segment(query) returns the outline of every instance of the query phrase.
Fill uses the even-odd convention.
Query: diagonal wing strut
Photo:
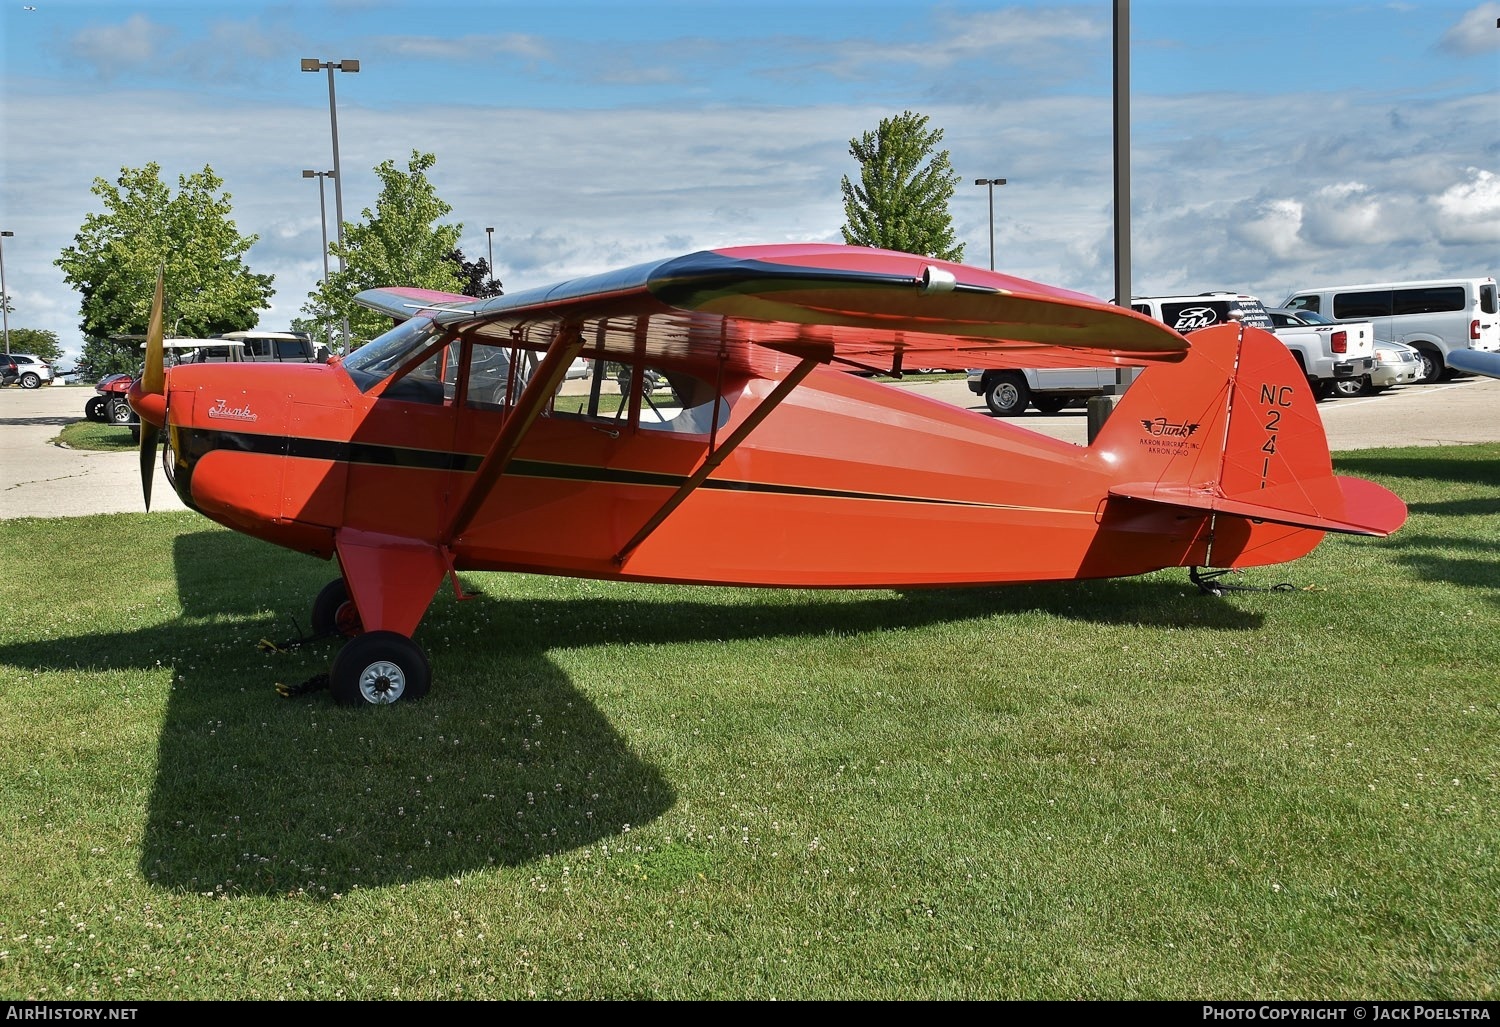
[[[515,408],[507,419],[476,473],[474,482],[441,537],[443,546],[451,546],[454,540],[469,527],[485,501],[510,464],[523,438],[543,407],[562,381],[568,367],[582,348],[584,340],[578,327],[570,323],[559,326],[554,341],[524,389]]]

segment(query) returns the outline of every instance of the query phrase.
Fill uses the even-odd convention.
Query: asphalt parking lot
[[[138,458],[135,453],[77,451],[54,442],[65,425],[83,419],[84,404],[94,393],[91,386],[54,385],[30,391],[14,386],[0,389],[0,520],[143,511]],[[1469,377],[1440,384],[1402,386],[1373,397],[1324,401],[1319,407],[1332,451],[1384,447],[1429,446],[1500,442],[1500,379]],[[1031,411],[1010,421],[1026,428],[1081,445],[1087,444],[1087,412],[1079,406],[1048,416]],[[988,415],[981,398],[969,392],[963,380],[927,382],[915,375],[899,386]],[[181,510],[184,506],[167,484],[157,462],[152,493],[152,511]]]

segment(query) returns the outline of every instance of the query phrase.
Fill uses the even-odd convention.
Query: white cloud
[[[1440,49],[1463,56],[1468,56],[1500,50],[1500,6],[1500,2],[1486,2],[1465,13],[1457,22],[1444,33],[1438,45]]]
[[[1500,174],[1472,167],[1465,170],[1469,178],[1446,189],[1433,201],[1437,211],[1437,229],[1442,236],[1500,250]],[[1498,266],[1491,266],[1490,271],[1500,270]]]
[[[78,31],[70,42],[74,59],[92,67],[98,76],[107,80],[128,70],[136,70],[167,62],[165,55],[168,45],[175,36],[174,30],[153,22],[142,14],[134,14],[119,25],[91,25]]]

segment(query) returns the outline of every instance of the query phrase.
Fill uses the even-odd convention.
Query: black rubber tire
[[[430,665],[423,650],[406,636],[390,631],[373,631],[356,636],[348,641],[335,658],[330,675],[330,690],[336,703],[346,706],[386,705],[397,702],[414,702],[424,697],[430,689],[431,679]]]
[[[320,592],[313,603],[311,614],[311,625],[313,633],[318,636],[333,635],[350,638],[362,633],[362,627],[358,611],[351,599],[346,582],[342,577],[331,580]]]
[[[108,415],[110,422],[119,425],[129,424],[135,418],[135,414],[125,397],[116,397],[108,402]]]
[[[85,419],[91,422],[107,423],[106,402],[105,397],[96,395],[88,400],[85,405],[84,411]]]
[[[1040,412],[1044,414],[1055,414],[1068,406],[1071,401],[1070,397],[1062,396],[1038,396],[1032,398],[1031,405]]]
[[[1326,400],[1336,397],[1335,383],[1335,379],[1317,379],[1310,382],[1314,396],[1318,400]]]
[[[25,389],[32,390],[37,388],[41,385],[41,380],[37,374],[33,372],[26,372],[20,376],[19,384]]]
[[[984,395],[987,407],[994,416],[1014,416],[1023,413],[1030,402],[1030,391],[1023,376],[1013,372],[1005,372],[987,380]]]
[[[1337,398],[1350,398],[1370,394],[1372,391],[1369,386],[1366,378],[1360,378],[1336,379],[1333,384],[1333,395]]]
[[[1442,357],[1436,350],[1423,346],[1415,346],[1422,363],[1422,368],[1416,381],[1419,384],[1431,384],[1443,381],[1448,375],[1448,370]]]

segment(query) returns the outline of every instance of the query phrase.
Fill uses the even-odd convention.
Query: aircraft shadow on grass
[[[182,618],[129,631],[0,646],[0,663],[42,670],[169,667],[173,682],[163,721],[141,859],[143,876],[160,888],[207,893],[323,896],[535,860],[618,842],[629,825],[648,824],[676,802],[674,785],[632,748],[597,705],[550,657],[554,649],[607,646],[618,651],[619,667],[600,683],[624,689],[681,657],[668,649],[678,643],[851,635],[1034,611],[1091,623],[1254,630],[1263,616],[1201,595],[1186,581],[1127,580],[870,593],[807,593],[806,603],[760,596],[760,589],[717,590],[706,600],[637,598],[657,586],[628,586],[621,597],[518,599],[482,594],[460,603],[445,588],[421,627],[449,687],[424,702],[354,710],[338,707],[322,690],[282,699],[272,685],[299,681],[327,665],[334,639],[270,653],[256,643],[297,637],[290,617],[271,610],[308,604],[332,566],[275,551],[245,536],[217,529],[178,535],[173,551]],[[467,575],[466,584],[484,587],[505,580],[499,575]],[[225,569],[255,567],[245,578]]]

